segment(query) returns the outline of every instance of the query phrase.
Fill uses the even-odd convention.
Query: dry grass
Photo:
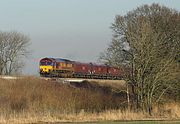
[[[84,121],[117,120],[134,120],[153,119],[171,119],[176,119],[180,118],[180,104],[176,103],[166,104],[161,106],[155,107],[154,111],[154,115],[150,118],[147,114],[140,112],[131,112],[126,110],[126,94],[121,94],[113,93],[111,87],[115,86],[117,88],[118,83],[114,83],[110,85],[105,82],[101,84],[94,83],[90,84],[86,82],[78,88],[71,85],[58,83],[42,80],[32,77],[28,77],[15,80],[10,80],[0,79],[0,123],[23,123],[46,122],[70,122],[75,121],[79,122]]]
[[[98,81],[95,80],[94,82],[98,83],[100,86],[109,86],[113,88],[113,89],[122,90],[126,90],[126,82],[123,80],[104,80],[100,81],[102,80]]]
[[[174,119],[179,119],[180,117],[180,103],[173,102],[171,103],[166,103],[162,105],[156,106],[155,106],[153,111],[154,115],[154,116],[158,117]]]
[[[28,123],[45,122],[86,122],[99,121],[116,120],[141,120],[147,117],[145,114],[139,113],[127,112],[123,112],[120,110],[112,110],[110,111],[106,111],[99,113],[90,113],[82,111],[78,113],[65,114],[57,113],[53,113],[53,114],[49,112],[50,113],[43,113],[39,114],[35,113],[22,113],[18,115],[16,114],[12,114],[8,117],[2,116],[0,118],[0,123]]]
[[[49,81],[41,80],[37,78],[31,77],[22,78],[14,80],[0,79],[0,114],[1,120],[5,120],[13,117],[18,118],[15,116],[21,117],[25,116],[32,117],[28,115],[35,115],[39,117],[44,116],[42,117],[47,117],[47,115],[58,115],[62,114],[64,115],[73,113],[78,114],[82,110],[89,113],[96,112],[101,112],[105,110],[124,108],[126,104],[120,104],[123,99],[117,95],[113,95],[110,91],[106,92],[106,88],[101,88],[101,90],[97,89],[79,88],[66,84],[58,83]]]
[[[151,117],[147,114],[140,112],[133,112],[117,110],[109,110],[102,112],[99,113],[85,112],[83,110],[78,113],[71,113],[67,114],[47,112],[39,113],[32,113],[27,112],[19,114],[16,113],[8,115],[9,116],[0,116],[0,123],[29,123],[50,122],[90,122],[103,121],[107,121],[114,120],[112,121],[125,120],[123,121],[132,120],[173,120],[178,119],[180,118],[169,116],[170,117],[165,117],[168,116],[164,113],[167,116],[165,116],[157,116]]]

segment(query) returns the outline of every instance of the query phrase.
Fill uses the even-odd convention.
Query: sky
[[[26,65],[24,69],[23,68],[23,73],[29,75],[38,75],[38,68],[40,58],[49,57],[64,58],[77,61],[84,62],[97,62],[99,55],[107,48],[111,41],[112,35],[112,31],[110,27],[113,22],[116,15],[125,15],[127,12],[137,8],[139,6],[146,4],[158,3],[173,9],[180,10],[180,0],[0,0],[0,31],[15,31],[20,32],[26,35],[30,38],[31,45],[29,47],[31,54],[26,60]]]

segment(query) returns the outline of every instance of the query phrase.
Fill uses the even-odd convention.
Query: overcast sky
[[[87,62],[96,62],[100,53],[103,52],[111,41],[112,35],[112,30],[109,28],[113,22],[115,15],[123,15],[141,5],[146,4],[158,3],[177,10],[180,10],[180,0],[0,0],[0,31],[17,31],[23,33],[31,38],[31,44],[30,48],[32,52],[31,56],[28,58],[28,62],[26,62],[26,67],[22,70],[27,74],[38,74],[38,63],[41,58],[46,57],[59,57],[78,61]]]

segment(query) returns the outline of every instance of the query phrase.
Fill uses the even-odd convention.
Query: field
[[[110,121],[100,122],[86,123],[88,122],[84,123],[80,123],[83,124],[179,124],[180,122],[180,121],[155,121],[151,120],[153,121]]]
[[[8,79],[0,79],[0,123],[31,123],[46,122],[50,123],[63,122],[93,122],[106,123],[107,121],[113,123],[117,123],[112,121],[142,120],[176,120],[180,119],[180,105],[177,103],[168,103],[160,107],[154,107],[153,116],[149,116],[148,114],[141,112],[127,111],[127,103],[126,92],[124,92],[127,88],[123,85],[123,82],[112,82],[114,83],[106,82],[93,82],[85,81],[81,83],[64,83],[52,81],[48,81],[33,77],[25,77],[25,78],[6,80]]]

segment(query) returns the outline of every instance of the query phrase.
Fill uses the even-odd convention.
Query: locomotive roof
[[[67,59],[57,58],[51,58],[57,62],[71,62],[71,61]]]
[[[66,59],[58,58],[54,58],[52,59],[58,62],[63,62],[61,61],[66,62],[70,62],[70,60]]]
[[[71,62],[71,61],[67,59],[57,58],[51,58],[45,57],[47,58],[43,58],[40,60],[48,60],[46,59],[51,60],[58,62]]]

